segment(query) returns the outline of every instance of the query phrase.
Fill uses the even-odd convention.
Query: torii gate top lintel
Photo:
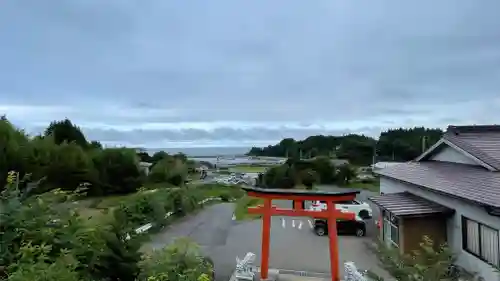
[[[338,251],[336,221],[338,219],[355,219],[355,213],[347,213],[336,210],[334,202],[354,200],[359,191],[343,192],[328,192],[311,190],[269,189],[250,187],[241,187],[246,191],[249,196],[265,199],[263,206],[249,207],[248,212],[254,214],[261,214],[263,223],[262,229],[261,274],[261,280],[267,280],[268,276],[271,218],[272,215],[291,216],[306,216],[326,219],[329,221],[328,225],[330,256],[330,262],[332,281],[339,281],[338,266]],[[318,201],[326,201],[327,209],[320,211],[304,210],[304,201]],[[272,200],[293,200],[294,204],[292,209],[288,209],[278,208],[272,205]]]
[[[339,192],[334,192],[311,190],[283,189],[269,189],[250,187],[242,187],[242,189],[246,191],[249,196],[256,197],[271,199],[282,200],[309,200],[334,201],[332,202],[341,201],[354,200],[359,191]]]

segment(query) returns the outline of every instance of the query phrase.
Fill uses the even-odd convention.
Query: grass
[[[349,183],[346,187],[348,187],[362,189],[374,192],[379,192],[380,190],[380,183],[377,179],[377,181],[371,182],[364,182],[366,183],[360,182],[353,182]]]
[[[245,173],[264,173],[267,169],[269,167],[260,166],[242,165],[237,165],[235,166],[230,168],[231,173],[232,172]]]
[[[93,225],[101,225],[106,223],[113,219],[113,212],[120,204],[134,199],[134,197],[138,197],[141,192],[155,192],[156,189],[146,188],[146,190],[125,195],[110,196],[86,199],[77,202],[76,205],[79,214]],[[201,200],[210,197],[241,198],[245,193],[241,188],[216,184],[194,184],[181,188],[187,188],[195,192],[195,196]],[[164,185],[163,187],[159,189],[165,189]]]
[[[261,215],[248,214],[248,207],[251,207],[263,204],[263,199],[252,197],[245,195],[236,202],[234,213],[236,220],[247,220],[256,219],[261,217]]]

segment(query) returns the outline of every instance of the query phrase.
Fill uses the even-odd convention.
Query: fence
[[[141,226],[135,229],[135,233],[138,234],[140,234],[148,231],[154,226],[153,223],[148,223],[146,224]],[[218,197],[210,197],[198,202],[198,205],[202,205],[207,203],[211,201],[217,201],[222,199]],[[175,213],[171,212],[169,212],[165,214],[165,218],[167,218],[173,215]],[[128,240],[132,238],[130,236],[128,233],[127,236],[124,238]]]

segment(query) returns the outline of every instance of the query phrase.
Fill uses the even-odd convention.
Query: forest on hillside
[[[311,136],[303,140],[296,140],[292,138],[288,138],[284,139],[277,144],[261,148],[259,147],[252,147],[246,155],[253,156],[265,156],[295,158],[313,158],[319,156],[327,156],[332,158],[347,159],[353,164],[362,165],[368,165],[375,161],[408,161],[414,159],[421,154],[423,150],[431,146],[439,140],[443,133],[442,129],[419,127],[407,128],[389,129],[381,133],[378,140],[364,135],[352,134],[341,136],[329,136],[321,135]]]

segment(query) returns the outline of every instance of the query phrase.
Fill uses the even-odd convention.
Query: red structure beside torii
[[[271,216],[275,215],[282,216],[309,217],[327,219],[328,224],[330,259],[332,281],[339,281],[339,265],[336,220],[340,219],[355,220],[355,214],[351,213],[341,212],[335,208],[335,202],[354,200],[356,196],[359,192],[343,192],[339,193],[303,190],[275,189],[267,189],[248,187],[243,187],[249,196],[260,198],[264,200],[264,204],[260,206],[248,208],[248,213],[262,215],[262,241],[261,274],[261,279],[265,281],[268,277],[269,263],[270,235],[271,225]],[[322,211],[304,210],[304,201],[317,201],[327,201],[327,209]],[[272,205],[272,200],[293,200],[293,209],[278,208]]]

